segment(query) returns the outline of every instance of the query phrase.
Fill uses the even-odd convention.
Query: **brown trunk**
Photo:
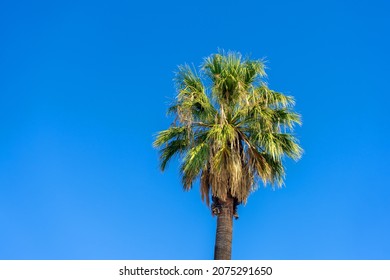
[[[231,260],[232,242],[233,218],[233,197],[229,197],[224,201],[220,201],[220,212],[217,218],[216,243],[215,244],[214,259],[217,260]]]

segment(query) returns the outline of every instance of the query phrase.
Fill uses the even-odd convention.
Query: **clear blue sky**
[[[240,219],[234,224],[233,259],[390,259],[390,198],[389,145],[390,4],[387,0],[341,1],[150,1],[5,1],[0,3],[0,259],[212,259],[216,221],[201,201],[198,187],[188,193],[182,191],[177,162],[172,162],[167,172],[161,173],[158,168],[158,154],[151,146],[155,133],[168,127],[172,121],[165,114],[169,102],[175,95],[172,78],[177,65],[188,62],[199,65],[205,57],[221,48],[251,54],[253,58],[267,58],[269,87],[296,97],[296,110],[303,115],[303,125],[295,131],[306,153],[298,163],[287,161],[286,187],[282,189],[260,188],[240,210]]]

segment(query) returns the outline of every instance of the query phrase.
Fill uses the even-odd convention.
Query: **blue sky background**
[[[297,102],[296,109],[303,117],[303,125],[295,131],[306,153],[298,163],[287,161],[286,187],[282,189],[260,188],[240,210],[240,219],[234,224],[233,259],[390,259],[390,205],[389,144],[390,4],[386,0],[356,1],[154,1],[5,1],[0,3],[0,259],[212,259],[216,221],[201,201],[198,188],[185,194],[181,188],[177,162],[172,162],[165,174],[158,171],[158,153],[151,147],[155,133],[168,127],[171,121],[165,114],[169,102],[175,95],[172,78],[178,64],[187,63],[202,64],[202,59],[221,48],[267,59],[268,84],[271,88],[295,96]]]

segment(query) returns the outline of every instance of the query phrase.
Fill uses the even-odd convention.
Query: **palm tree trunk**
[[[220,201],[220,212],[217,219],[216,241],[215,243],[214,260],[231,260],[232,242],[233,218],[233,199],[230,195],[225,201]]]

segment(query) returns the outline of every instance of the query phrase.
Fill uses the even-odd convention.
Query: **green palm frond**
[[[180,154],[186,151],[187,147],[188,148],[186,140],[178,139],[179,140],[174,140],[168,143],[167,144],[166,146],[161,149],[160,158],[160,168],[163,172],[164,171],[168,163],[174,155]]]
[[[270,175],[268,181],[269,182],[273,185],[281,186],[284,183],[285,171],[283,164],[281,160],[282,159],[275,159],[270,155],[266,153],[263,153],[262,155],[270,171]]]
[[[173,126],[169,128],[169,129],[161,131],[157,134],[156,140],[153,142],[153,146],[157,148],[173,139],[179,139],[177,138],[183,139],[188,135],[188,131],[186,127],[179,127]]]
[[[175,104],[172,105],[169,109],[169,113],[176,113],[182,123],[190,124],[194,121],[201,120],[209,120],[216,114],[216,110],[213,107],[208,97],[205,92],[205,88],[199,76],[187,65],[179,66],[179,70],[176,74],[175,80],[177,85],[178,93]]]
[[[209,145],[204,142],[191,148],[187,153],[184,159],[181,167],[182,177],[183,186],[186,191],[192,188],[192,184],[198,176],[200,176],[201,171],[206,167],[208,161],[209,155]]]
[[[286,155],[294,160],[298,160],[301,156],[302,150],[296,142],[296,139],[292,135],[283,133],[259,133],[254,137],[258,146],[260,147],[274,159],[280,159],[284,155]]]
[[[273,123],[280,125],[282,125],[291,130],[292,130],[295,124],[301,125],[302,124],[301,120],[301,116],[297,113],[290,110],[286,108],[281,108],[283,109],[277,109],[273,110]]]
[[[213,83],[212,92],[213,96],[218,100],[218,103],[227,105],[231,109],[240,102],[243,97],[246,101],[245,91],[249,89],[261,77],[265,75],[263,62],[260,60],[243,59],[240,53],[234,52],[229,52],[226,54],[216,54],[206,59],[202,68]]]
[[[256,82],[258,78],[265,76],[264,65],[263,61],[259,60],[254,61],[250,60],[246,60],[244,63],[243,72],[244,80],[245,84],[249,85]]]
[[[292,107],[295,105],[295,101],[293,97],[282,94],[282,93],[271,90],[268,87],[265,83],[261,83],[255,90],[254,98],[255,102],[259,102],[261,104],[265,106],[269,106],[274,108],[285,107]]]
[[[161,148],[160,151],[160,167],[163,172],[167,165],[170,160],[174,155],[184,153],[188,147],[190,143],[189,136],[191,132],[185,127],[175,127],[173,126],[166,130],[164,130],[158,133],[156,139],[152,145],[157,148]]]

